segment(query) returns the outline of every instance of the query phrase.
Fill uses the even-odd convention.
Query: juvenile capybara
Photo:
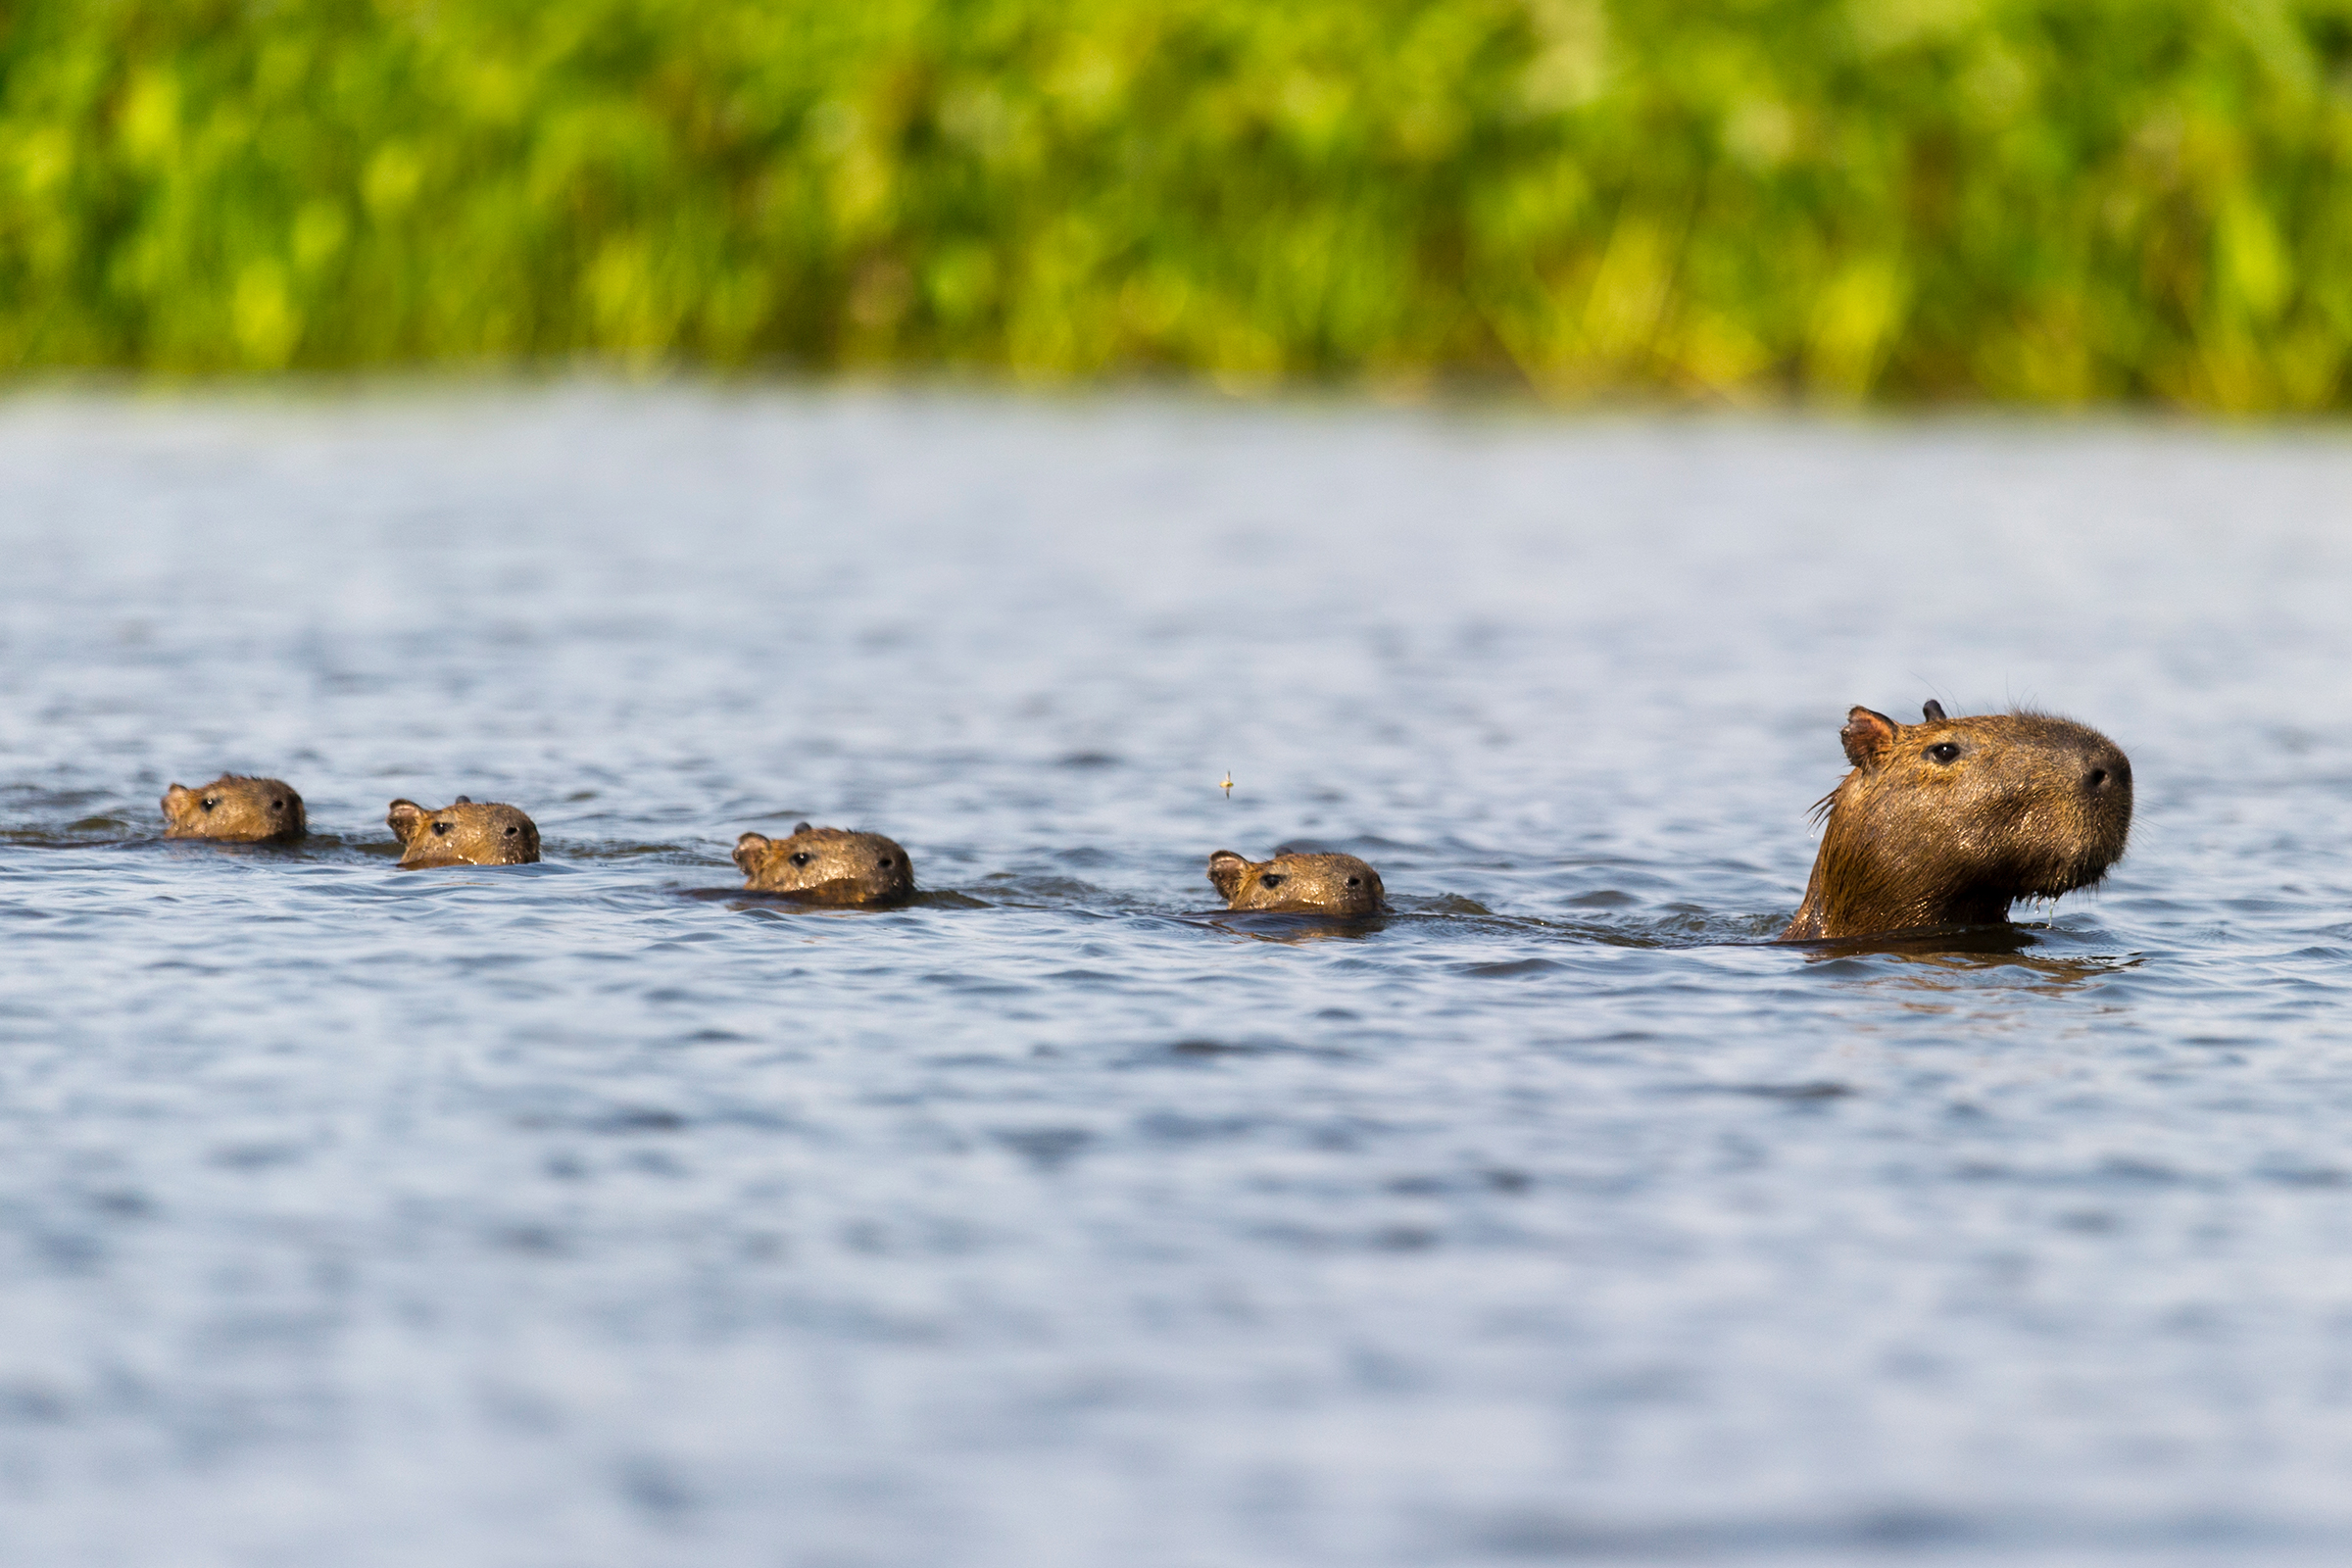
[[[1207,875],[1233,910],[1307,912],[1348,917],[1372,915],[1383,910],[1385,893],[1380,877],[1368,863],[1350,855],[1279,853],[1263,862],[1250,862],[1232,851],[1219,850],[1209,858]]]
[[[839,906],[876,906],[903,902],[915,892],[910,858],[897,842],[877,834],[813,826],[802,821],[781,841],[749,831],[741,835],[731,857],[747,876],[746,891],[789,894],[811,903]]]
[[[492,803],[475,803],[461,795],[452,805],[431,810],[404,798],[392,801],[385,820],[405,848],[397,867],[410,868],[531,863],[540,860],[540,834],[530,817],[514,806]]]
[[[1793,941],[1891,933],[1924,928],[2004,923],[2014,900],[2052,897],[2097,883],[2125,851],[2132,809],[2132,764],[2119,748],[2095,730],[2064,719],[2025,711],[1951,718],[1932,700],[1918,724],[1904,725],[1864,707],[1852,708],[1840,737],[1853,769],[1817,808],[1827,824],[1801,906],[1780,939]]]
[[[308,831],[304,804],[299,794],[283,781],[271,778],[225,774],[194,790],[173,782],[161,800],[169,838],[208,838],[235,842],[261,842],[301,837]]]

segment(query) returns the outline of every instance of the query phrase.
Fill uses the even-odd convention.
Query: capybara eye
[[[1943,742],[1927,749],[1926,755],[1932,760],[1942,764],[1947,764],[1957,760],[1960,755],[1960,746],[1950,742]]]
[[[452,823],[445,821],[437,821],[432,824],[433,832],[438,836],[445,836],[451,829]]]
[[[1261,876],[1260,881],[1261,886],[1272,887],[1279,885],[1285,878],[1285,874],[1276,873]]]
[[[805,866],[809,863],[813,857],[808,852],[796,852],[790,858],[791,863],[796,866]]]
[[[215,809],[219,803],[219,797],[207,797],[200,802],[202,809],[209,812]]]

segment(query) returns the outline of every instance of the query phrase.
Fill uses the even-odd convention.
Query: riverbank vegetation
[[[2330,409],[2352,397],[2352,0],[22,0],[0,13],[0,368],[124,368],[168,373],[519,363],[585,356],[639,365],[972,368],[1032,378],[1196,372],[1238,386],[1305,378],[1413,386],[1452,376],[1506,377],[1558,397],[1634,392],[1709,398],[2142,400],[2224,410]]]

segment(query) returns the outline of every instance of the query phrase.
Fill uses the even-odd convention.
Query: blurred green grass
[[[2352,0],[568,0],[560,6],[502,0],[20,0],[0,10],[0,368],[214,372],[603,359],[644,366],[969,367],[1040,380],[1172,370],[1247,387],[1304,377],[1411,388],[1453,375],[1512,377],[1549,395],[2153,401],[2219,410],[2314,410],[2342,405],[2352,329]]]

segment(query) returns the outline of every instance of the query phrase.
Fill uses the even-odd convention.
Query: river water
[[[1539,418],[1524,412],[563,384],[265,398],[21,395],[0,416],[0,1558],[41,1564],[1308,1565],[1643,1560],[2339,1562],[2352,1547],[2352,438],[2159,424]],[[2132,755],[2139,804],[2131,852],[2103,888],[2038,909],[2016,951],[1828,955],[1762,944],[1797,904],[1849,704],[1913,717],[1931,695],[1958,713],[2031,703],[2100,726]],[[926,899],[892,913],[824,913],[728,896],[734,836],[806,819],[887,831],[911,851]],[[1345,849],[1379,866],[1396,913],[1366,931],[1214,916],[1210,850]],[[394,872],[385,803],[464,794],[530,810],[548,858],[524,869]],[[226,768],[283,775],[307,796],[315,835],[295,851],[163,842],[157,797]]]

